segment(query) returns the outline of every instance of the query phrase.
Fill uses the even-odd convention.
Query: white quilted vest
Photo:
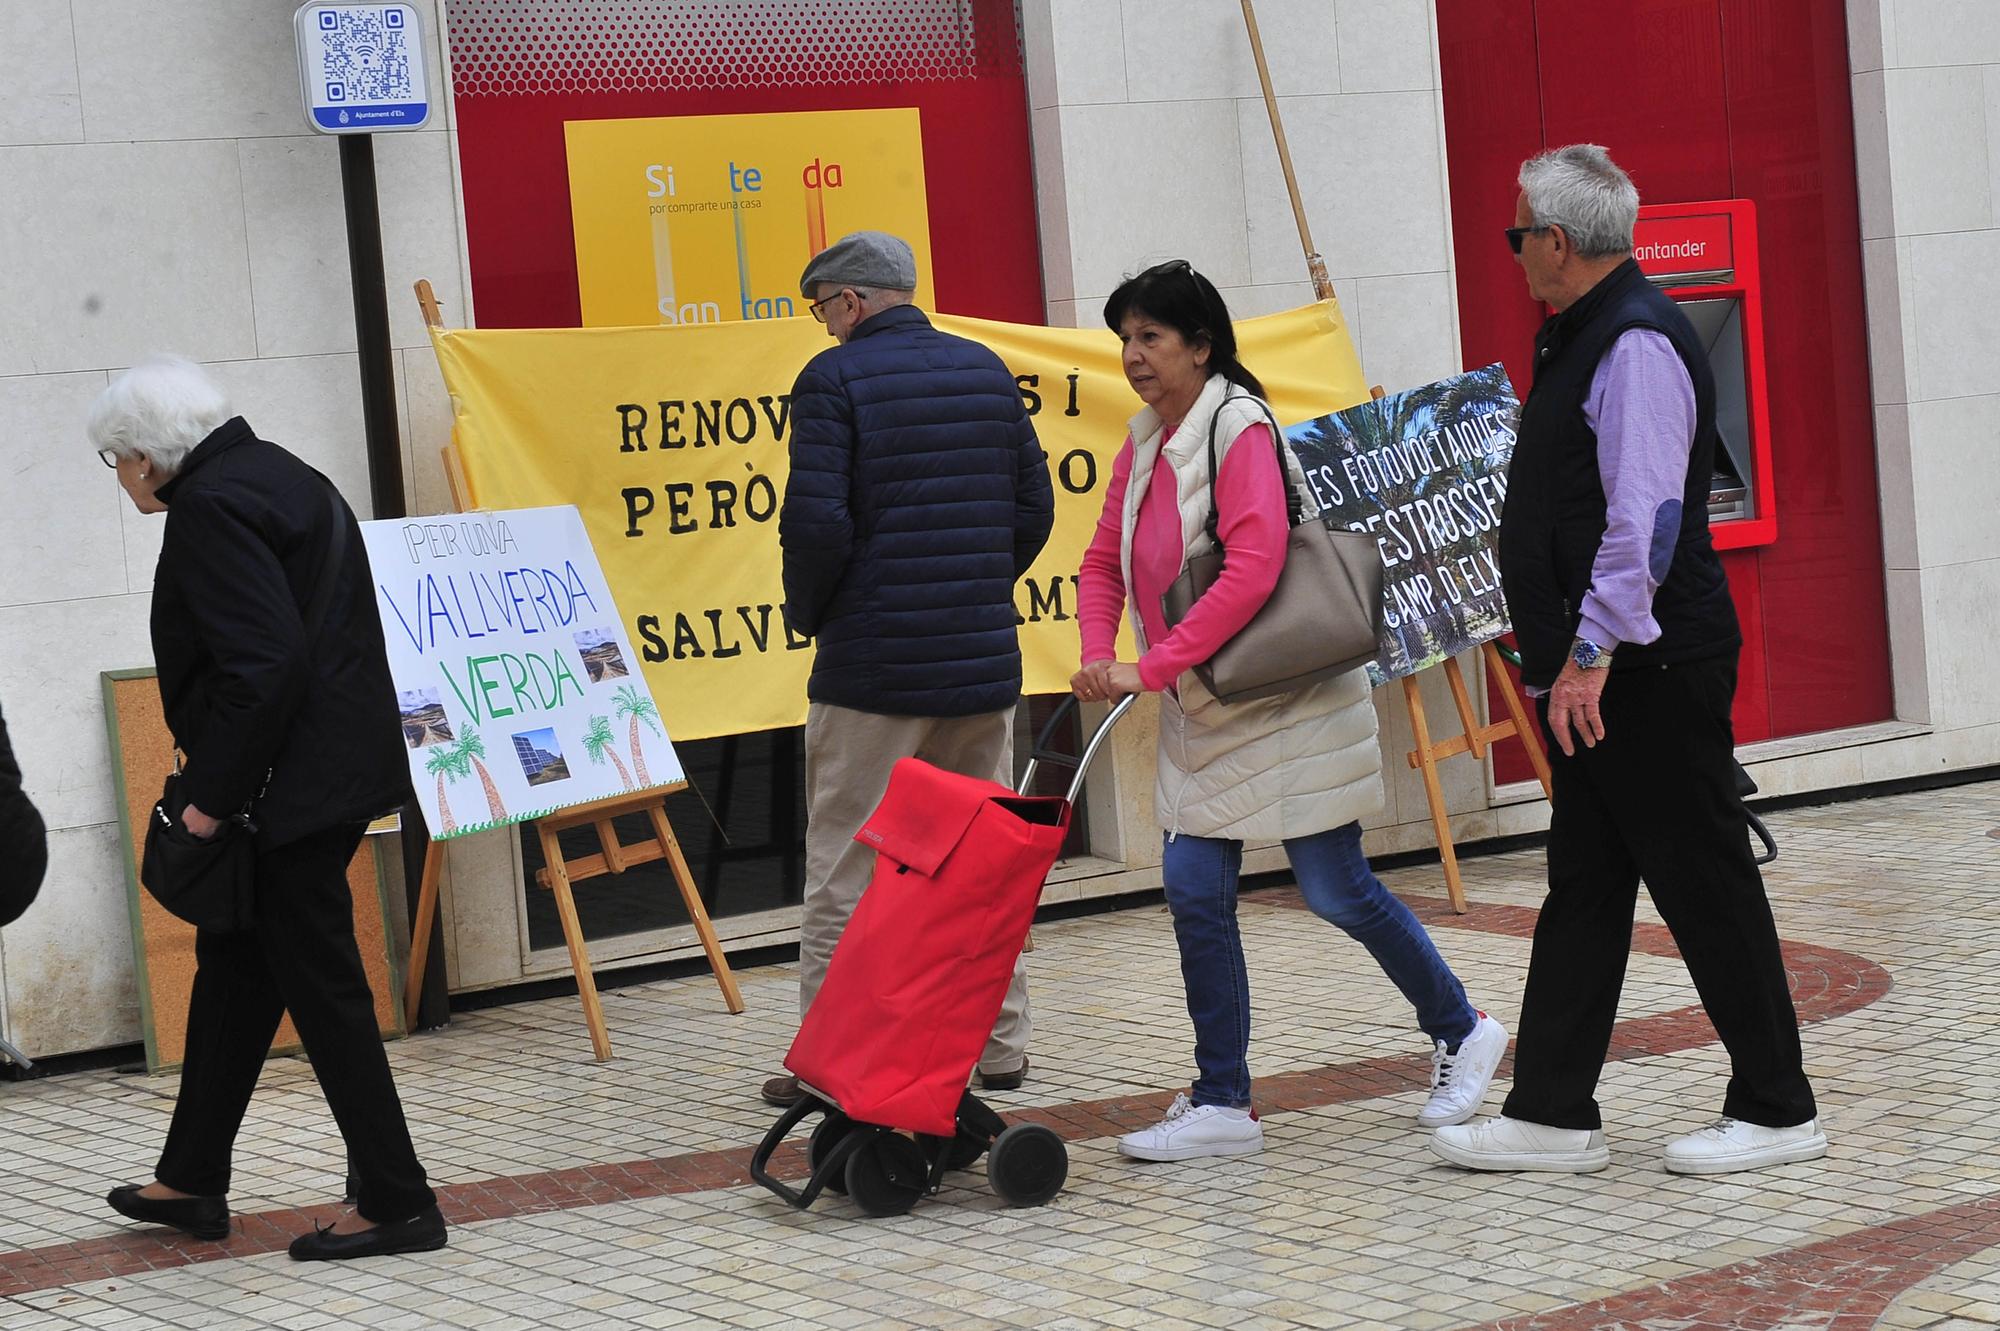
[[[1363,669],[1358,669],[1292,694],[1222,705],[1190,670],[1176,681],[1176,692],[1162,693],[1156,788],[1156,816],[1168,832],[1257,842],[1299,837],[1335,828],[1377,811],[1384,802],[1375,711]],[[1266,422],[1262,403],[1215,374],[1164,447],[1165,424],[1149,406],[1130,420],[1133,460],[1122,514],[1121,560],[1127,588],[1132,585],[1132,549],[1138,509],[1162,460],[1172,469],[1181,521],[1183,560],[1210,547],[1205,528],[1211,486],[1206,447],[1211,421],[1215,422],[1217,465],[1245,429]],[[1285,449],[1287,467],[1311,514],[1315,504],[1294,457]],[[1147,643],[1135,604],[1129,613],[1142,653]]]

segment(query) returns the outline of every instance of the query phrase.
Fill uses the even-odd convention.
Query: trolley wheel
[[[846,1169],[846,1191],[867,1215],[884,1217],[907,1213],[927,1188],[928,1171],[923,1151],[913,1140],[891,1131],[877,1131],[848,1158]]]
[[[1032,1206],[1045,1204],[1058,1193],[1066,1179],[1068,1162],[1065,1145],[1056,1131],[1039,1124],[1017,1123],[1006,1128],[993,1142],[988,1162],[989,1179],[995,1192],[1012,1206]]]
[[[855,1127],[853,1121],[837,1111],[827,1113],[815,1127],[808,1141],[808,1160],[810,1169],[817,1175],[822,1164],[832,1153],[834,1149]],[[847,1191],[844,1169],[834,1171],[827,1177],[824,1186],[826,1191],[844,1195]]]

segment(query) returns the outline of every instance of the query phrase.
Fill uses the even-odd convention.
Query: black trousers
[[[1732,1074],[1721,1112],[1746,1122],[1777,1128],[1802,1123],[1816,1115],[1772,913],[1749,845],[1746,821],[1734,780],[1731,704],[1736,683],[1734,655],[1697,662],[1620,671],[1609,679],[1600,705],[1607,737],[1567,758],[1549,737],[1553,814],[1547,851],[1549,892],[1537,922],[1517,1038],[1513,1089],[1502,1111],[1511,1118],[1563,1128],[1596,1129],[1602,1124],[1594,1093],[1610,1041],[1629,953],[1638,885],[1642,878],[1679,948],[1704,1007],[1731,1058]],[[1546,699],[1540,713],[1548,735]]]
[[[201,1196],[222,1196],[230,1189],[232,1148],[281,1017],[289,1011],[347,1147],[359,1213],[381,1224],[411,1218],[435,1203],[415,1153],[377,1027],[372,996],[354,935],[346,868],[359,844],[362,828],[349,824],[259,854],[255,929],[237,934],[198,933],[181,1088],[156,1178],[170,1187]]]

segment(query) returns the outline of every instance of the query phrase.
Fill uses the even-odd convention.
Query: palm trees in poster
[[[657,734],[663,734],[658,721],[658,711],[652,700],[630,683],[619,688],[614,695],[614,710],[619,717],[629,717],[629,746],[638,783],[642,787],[651,785],[641,746],[639,725],[642,719]]]
[[[431,746],[424,768],[436,776],[436,796],[440,819],[439,832],[440,837],[448,837],[456,831],[456,822],[450,807],[446,784],[469,774],[469,766],[464,760],[456,744],[440,744]]]
[[[460,752],[462,762],[468,762],[478,774],[487,800],[492,821],[496,823],[504,822],[507,816],[506,809],[490,773],[482,760],[486,755],[486,749],[478,730],[467,729],[464,735],[454,747]]]
[[[628,790],[633,788],[632,778],[618,753],[609,716],[594,714],[588,717],[588,727],[582,739],[586,755],[593,764],[602,765],[607,757],[616,770],[624,786]]]

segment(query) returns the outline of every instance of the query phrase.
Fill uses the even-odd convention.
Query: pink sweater
[[[1205,660],[1252,619],[1270,595],[1281,571],[1288,531],[1284,491],[1269,427],[1257,424],[1244,431],[1224,457],[1215,486],[1220,535],[1228,556],[1222,574],[1181,623],[1168,631],[1159,600],[1181,571],[1184,552],[1174,473],[1163,461],[1155,467],[1137,513],[1133,544],[1133,598],[1149,647],[1137,664],[1147,690],[1169,689],[1184,671]],[[1097,529],[1082,562],[1079,581],[1079,617],[1083,663],[1115,659],[1115,641],[1128,594],[1121,565],[1122,514],[1133,461],[1133,441],[1128,437],[1115,462]]]

